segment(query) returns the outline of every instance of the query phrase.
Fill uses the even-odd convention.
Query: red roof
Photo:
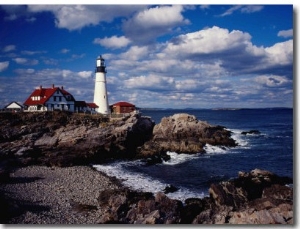
[[[121,101],[122,102],[118,102],[112,105],[113,106],[130,107],[134,107],[136,106],[130,103]]]
[[[58,90],[65,96],[67,95],[71,96],[71,99],[66,99],[69,100],[74,100],[73,96],[68,92],[62,88],[56,87],[49,88],[45,88],[39,87],[39,88],[34,90],[24,103],[24,105],[30,106],[31,105],[44,105],[53,94]],[[38,96],[41,98],[38,100],[32,100],[32,96],[33,98],[34,96]]]
[[[94,103],[86,103],[87,106],[91,108],[98,108],[98,106]]]

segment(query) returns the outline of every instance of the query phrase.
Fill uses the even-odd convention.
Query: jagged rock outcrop
[[[64,166],[77,165],[86,165],[90,163],[99,163],[112,158],[116,159],[121,158],[130,158],[135,156],[136,148],[151,138],[153,128],[155,124],[150,117],[144,117],[137,113],[133,113],[120,120],[110,121],[106,118],[98,115],[90,115],[62,112],[46,112],[44,113],[11,113],[1,114],[0,141],[0,158],[7,162],[19,163],[23,165],[35,164]]]
[[[101,223],[143,224],[293,224],[293,189],[285,184],[292,184],[292,179],[285,177],[280,177],[268,171],[255,169],[248,173],[240,172],[238,178],[216,184],[212,184],[209,190],[210,196],[202,199],[194,198],[186,199],[184,205],[182,202],[168,198],[164,193],[160,192],[154,195],[150,193],[143,193],[126,189],[116,190],[106,190],[101,192],[99,196],[98,201],[105,213],[100,220]]]
[[[180,222],[180,213],[183,207],[182,202],[168,198],[164,193],[160,192],[155,195],[155,196],[151,193],[144,193],[133,191],[126,189],[120,190],[106,190],[101,192],[98,199],[101,206],[104,210],[104,213],[99,222],[106,223],[138,224],[175,224]]]
[[[231,138],[231,132],[225,129],[225,127],[219,126],[215,126],[211,125],[206,122],[197,120],[195,116],[183,113],[179,114],[176,114],[172,116],[162,118],[161,122],[154,127],[153,132],[153,138],[149,141],[144,144],[140,149],[139,153],[144,156],[147,155],[149,156],[157,154],[159,152],[164,153],[162,152],[173,151],[179,153],[194,153],[205,152],[203,147],[207,144],[215,145],[230,146],[236,146],[236,142]]]

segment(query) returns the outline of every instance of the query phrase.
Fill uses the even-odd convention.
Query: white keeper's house
[[[62,87],[55,87],[53,83],[52,88],[44,88],[41,86],[33,91],[24,103],[24,111],[30,112],[43,111],[47,111],[62,110],[74,112],[76,111],[81,112],[91,111],[92,113],[97,107],[97,105],[93,103],[86,103],[83,101],[76,101],[72,94],[71,94]]]

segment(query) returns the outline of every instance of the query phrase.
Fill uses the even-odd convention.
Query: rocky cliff
[[[100,163],[110,159],[131,158],[135,156],[136,148],[142,145],[152,137],[152,131],[155,124],[149,117],[144,117],[139,114],[134,114],[128,115],[121,119],[109,121],[107,118],[96,115],[90,115],[62,112],[48,112],[44,113],[2,113],[0,121],[0,157],[3,161],[25,165],[35,164],[46,165],[66,166],[79,165],[87,165],[90,163]]]

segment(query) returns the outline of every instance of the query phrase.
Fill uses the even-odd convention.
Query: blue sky
[[[97,56],[102,55],[106,61],[109,104],[121,101],[131,102],[140,107],[175,108],[216,108],[293,107],[293,5],[191,5],[118,5],[32,5],[0,5],[0,108],[12,101],[23,103],[33,90],[38,86],[49,87],[53,84],[62,86],[78,100],[93,101],[95,63]]]

